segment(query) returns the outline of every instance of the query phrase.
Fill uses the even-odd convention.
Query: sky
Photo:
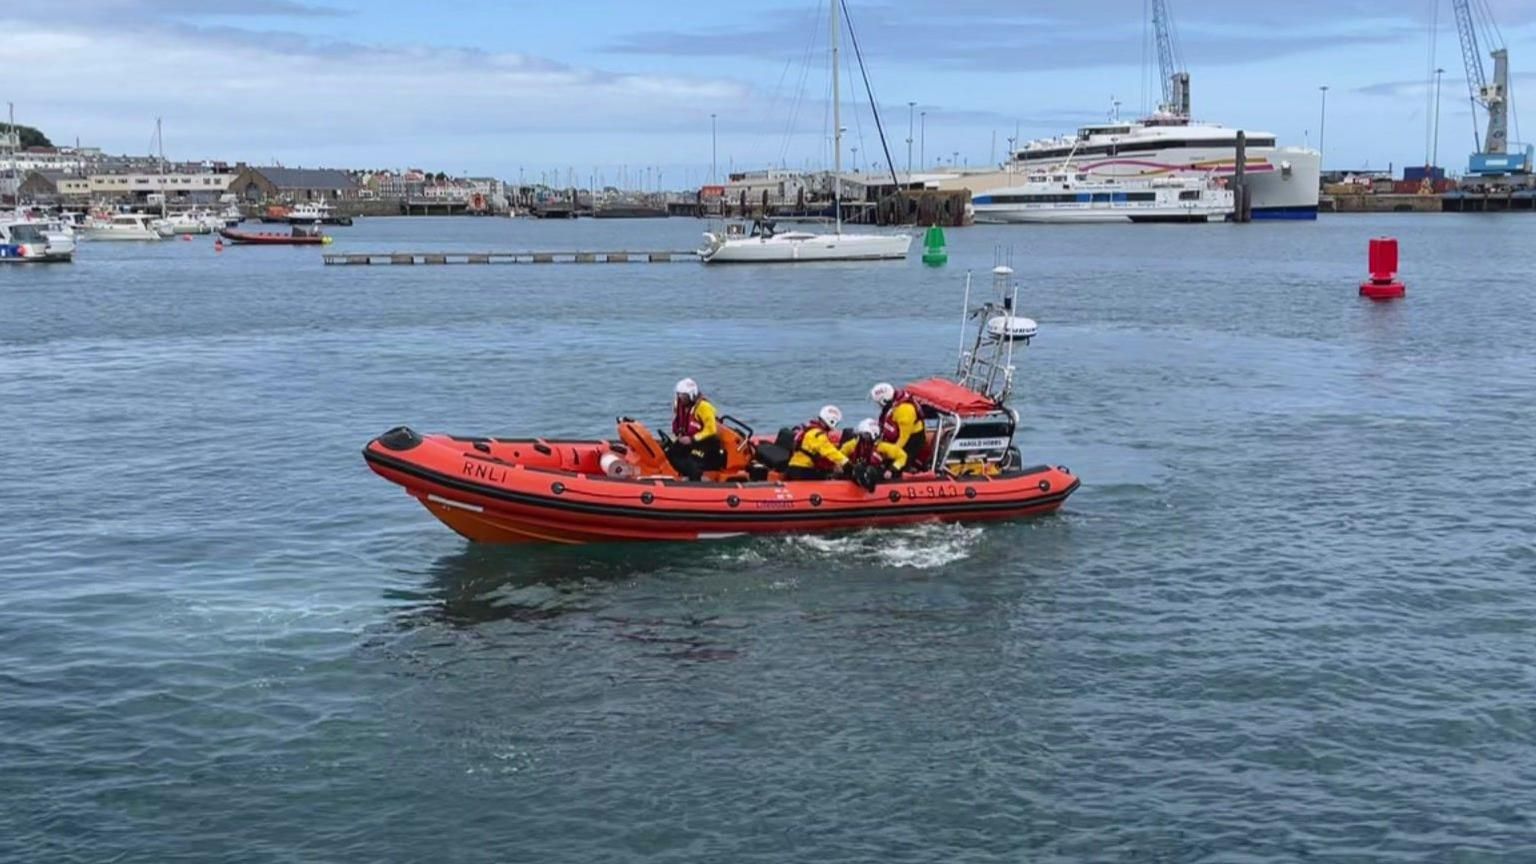
[[[827,0],[421,0],[70,0],[68,14],[40,13],[38,4],[7,4],[0,11],[0,98],[15,103],[18,122],[40,127],[57,143],[79,143],[113,152],[149,153],[157,117],[161,117],[167,157],[312,167],[419,168],[510,178],[689,189],[730,170],[767,167],[818,168],[831,164]],[[1197,119],[1277,134],[1284,144],[1323,146],[1327,168],[1381,168],[1424,163],[1430,148],[1432,68],[1442,66],[1439,162],[1458,169],[1473,146],[1473,121],[1450,0],[1168,0]],[[1117,101],[1123,118],[1157,105],[1159,76],[1149,73],[1145,0],[846,0],[893,159],[904,170],[911,116],[912,163],[982,165],[1003,160],[1010,137],[1050,137],[1108,117]],[[1512,57],[1516,121],[1525,86],[1536,80],[1536,0],[1477,0],[1490,8]],[[882,149],[858,67],[850,61],[842,71],[845,167],[869,168]]]

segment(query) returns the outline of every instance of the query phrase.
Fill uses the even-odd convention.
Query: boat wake
[[[978,526],[949,523],[936,523],[893,529],[873,529],[834,535],[793,535],[774,539],[734,553],[730,557],[738,564],[821,562],[830,559],[889,567],[925,570],[939,568],[969,558],[979,543],[984,529]]]

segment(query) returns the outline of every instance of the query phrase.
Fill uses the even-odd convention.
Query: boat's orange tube
[[[810,481],[749,481],[745,479],[693,482],[660,476],[620,479],[603,474],[603,454],[619,453],[634,466],[650,460],[635,458],[633,444],[617,448],[605,441],[527,440],[423,436],[401,427],[371,440],[363,452],[370,469],[402,486],[448,526],[472,541],[499,543],[532,542],[584,543],[629,540],[693,540],[761,533],[808,532],[941,521],[1003,520],[1056,511],[1080,483],[1066,468],[1042,466],[1009,470],[992,477],[911,476],[876,484],[873,493],[846,479]]]

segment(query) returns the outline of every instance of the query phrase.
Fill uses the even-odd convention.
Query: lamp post
[[[926,111],[920,113],[919,152],[919,164],[923,164],[926,168],[925,144],[926,128]]]
[[[1441,81],[1445,70],[1438,67],[1435,71],[1436,90],[1435,88],[1433,139],[1431,161],[1431,168],[1438,165],[1438,149]]]
[[[909,132],[906,139],[907,149],[907,171],[909,183],[912,171],[912,154],[915,101],[909,101]]]
[[[711,186],[716,183],[717,144],[716,129],[716,114],[711,112],[711,128],[712,148],[711,169],[709,181]]]
[[[1329,85],[1322,85],[1319,87],[1321,94],[1320,125],[1319,128],[1319,164],[1322,164],[1325,142],[1326,118],[1326,94],[1329,89]]]

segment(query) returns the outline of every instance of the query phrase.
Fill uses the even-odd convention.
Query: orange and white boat
[[[680,541],[787,532],[803,533],[941,521],[993,521],[1047,514],[1059,509],[1080,483],[1066,467],[1025,463],[1013,441],[1019,415],[1004,403],[1012,385],[1014,344],[1034,336],[1034,323],[1012,313],[1014,297],[999,302],[982,304],[975,342],[963,355],[956,379],[934,378],[912,383],[904,389],[922,409],[930,442],[924,463],[935,469],[862,485],[846,479],[788,480],[783,477],[793,433],[786,428],[773,440],[754,435],[751,428],[729,416],[721,417],[720,436],[727,455],[726,466],[698,481],[680,480],[665,458],[663,445],[640,423],[621,417],[615,440],[555,440],[423,435],[401,426],[370,440],[362,453],[370,469],[400,485],[446,525],[472,541],[494,543],[548,542],[579,543],[644,540]],[[994,272],[1004,284],[1012,271],[1001,266]]]

